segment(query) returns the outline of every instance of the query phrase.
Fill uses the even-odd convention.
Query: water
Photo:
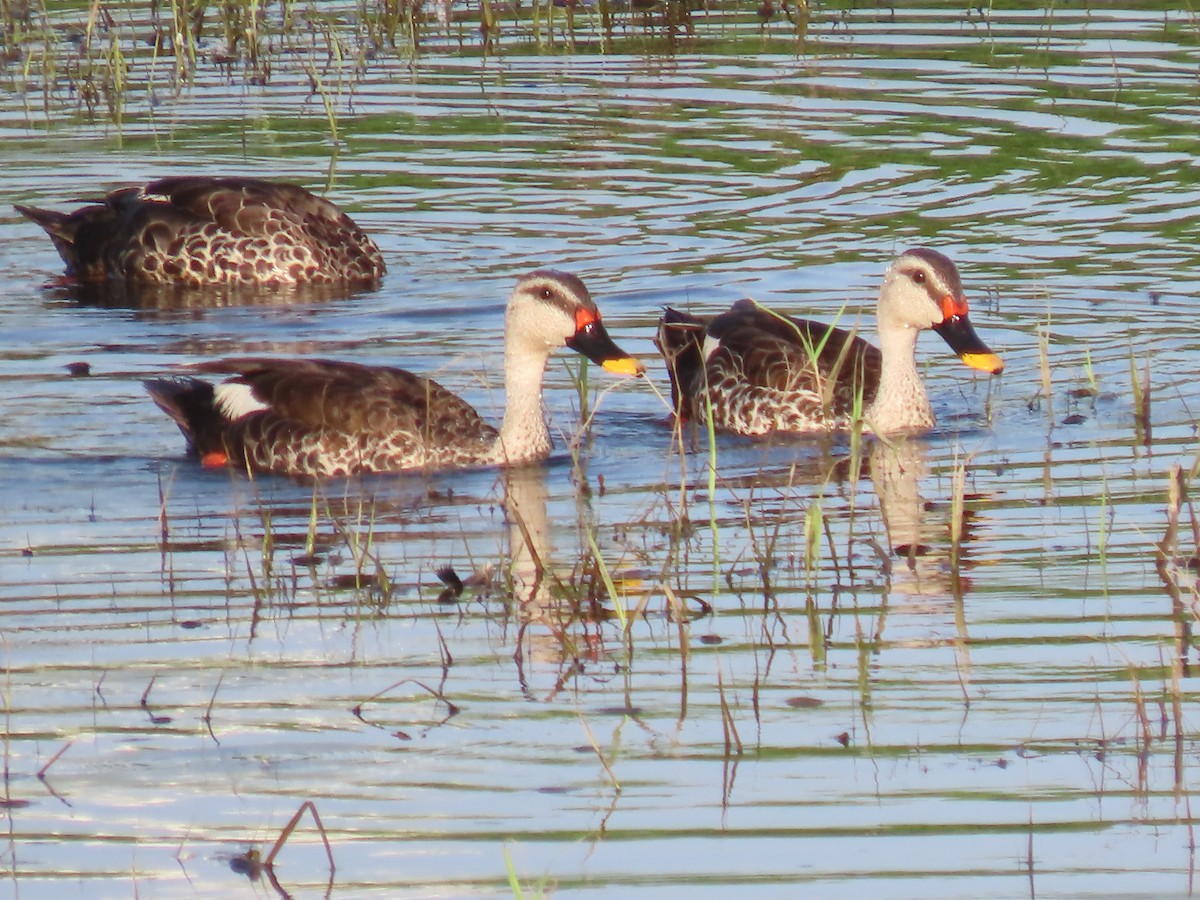
[[[665,49],[628,15],[604,54],[591,18],[579,17],[576,52],[536,55],[510,30],[499,57],[478,58],[451,39],[430,40],[415,65],[382,52],[353,79],[326,76],[342,142],[335,159],[324,104],[310,92],[303,54],[281,54],[265,87],[206,69],[178,96],[158,69],[154,103],[131,90],[120,125],[75,114],[68,91],[1,95],[0,181],[6,201],[47,205],[176,172],[245,172],[324,188],[379,240],[391,270],[381,290],[352,297],[178,308],[91,305],[47,284],[61,269],[47,239],[14,213],[0,213],[0,610],[5,670],[6,880],[15,897],[165,897],[266,892],[230,864],[253,846],[265,855],[302,802],[313,801],[331,843],[334,896],[511,895],[508,877],[555,894],[955,897],[1184,895],[1194,884],[1192,627],[1196,594],[1186,566],[1155,567],[1172,465],[1196,465],[1197,292],[1196,23],[1177,12],[1057,9],[1053,15],[818,8],[803,46],[779,16],[762,33],[752,9],[694,17],[698,37]],[[642,383],[591,373],[596,425],[574,450],[579,400],[564,364],[552,365],[546,393],[559,448],[545,467],[309,484],[199,470],[138,382],[207,356],[255,352],[335,356],[428,372],[498,419],[502,307],[516,275],[545,264],[576,271],[589,283],[616,341],[651,364]],[[844,442],[720,440],[712,492],[703,438],[679,459],[650,335],[663,303],[711,312],[746,294],[814,318],[865,316],[887,260],[917,243],[940,248],[960,264],[978,330],[1007,362],[1002,378],[977,377],[928,335],[920,349],[941,427],[928,441],[854,455]],[[275,861],[279,885],[294,896],[323,896],[331,873],[307,812]],[[456,602],[441,602],[437,568],[479,576]],[[1187,505],[1174,558],[1196,550]],[[954,553],[956,477],[964,499],[959,554]],[[1149,426],[1139,420],[1135,384],[1150,394]],[[927,548],[911,561],[886,551],[903,543]]]

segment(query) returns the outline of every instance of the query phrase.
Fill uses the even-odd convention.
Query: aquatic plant
[[[424,52],[441,51],[488,56],[528,53],[674,53],[711,44],[725,51],[745,43],[755,51],[791,52],[806,36],[812,16],[806,1],[782,4],[793,33],[790,38],[773,36],[735,0],[706,1],[706,20],[720,22],[720,29],[705,37],[693,21],[693,0],[621,3],[604,0],[585,5],[575,0],[537,0],[527,6],[483,0],[471,10],[455,9],[448,0],[435,0],[428,7],[419,0],[361,0],[356,5],[337,3],[300,5],[293,0],[170,0],[107,4],[94,0],[79,8],[50,7],[46,0],[0,3],[0,64],[7,60],[10,85],[26,97],[41,95],[42,112],[47,118],[68,109],[94,118],[100,111],[120,129],[133,117],[154,117],[155,107],[197,84],[238,82],[258,88],[277,80],[309,80],[336,143],[335,108],[348,102],[356,82],[369,70],[393,60],[416,66]],[[159,60],[169,60],[169,75],[164,79]]]
[[[531,889],[523,888],[511,854],[510,843],[506,842],[503,849],[503,856],[505,871],[509,887],[515,900],[538,900],[548,896],[552,893],[544,882],[538,884]]]
[[[1144,376],[1139,378],[1135,348],[1130,346],[1129,369],[1134,411],[1134,423],[1137,442],[1149,447],[1152,440],[1151,413],[1151,398],[1150,357],[1148,353],[1144,360]]]
[[[1039,396],[1044,399],[1047,418],[1048,423],[1054,424],[1053,401],[1053,386],[1049,358],[1049,325],[1038,328],[1038,348],[1039,370],[1041,387]]]

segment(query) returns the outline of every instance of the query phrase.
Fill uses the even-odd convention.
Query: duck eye
[[[553,291],[550,287],[546,286],[541,289],[540,294],[540,298],[544,300],[550,300],[553,296]]]
[[[919,270],[913,273],[912,277],[915,283],[919,284],[923,284],[926,280],[926,276],[924,272]]]

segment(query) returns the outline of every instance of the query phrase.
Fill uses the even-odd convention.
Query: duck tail
[[[228,422],[217,407],[214,385],[204,380],[185,376],[171,378],[145,380],[143,384],[155,404],[175,422],[187,441],[189,451],[202,456],[211,450],[223,447],[222,431]]]
[[[666,363],[671,385],[672,403],[677,417],[682,420],[692,419],[694,415],[694,398],[703,381],[705,364],[703,343],[707,334],[707,323],[698,317],[666,307],[658,325],[655,342]]]
[[[61,212],[14,204],[14,210],[37,224],[47,233],[67,267],[68,276],[76,274],[80,266],[79,254],[76,245],[77,236],[82,219],[78,216]]]
[[[73,246],[77,227],[71,216],[65,213],[17,204],[13,204],[15,210],[41,227],[51,238],[62,254],[62,245]]]
[[[36,223],[52,236],[61,235],[68,215],[64,213],[16,204],[14,204],[14,208],[17,212]]]

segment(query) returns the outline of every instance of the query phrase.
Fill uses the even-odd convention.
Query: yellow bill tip
[[[644,375],[645,367],[640,361],[633,357],[622,357],[613,359],[606,360],[601,364],[606,371],[616,374],[638,376]]]
[[[960,356],[961,360],[967,365],[978,370],[984,371],[994,375],[1000,374],[1004,369],[1004,364],[1000,357],[993,353],[987,352],[985,353],[965,353]]]

